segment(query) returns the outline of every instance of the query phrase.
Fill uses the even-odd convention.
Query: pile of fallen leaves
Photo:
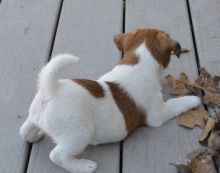
[[[217,93],[220,93],[220,89],[218,86],[220,80],[220,76],[216,76],[212,77],[203,67],[200,71],[200,76],[193,82],[189,80],[187,75],[185,73],[181,73],[178,79],[176,79],[171,75],[167,75],[165,78],[171,86],[170,93],[176,95],[196,94],[198,91],[202,91],[203,95],[203,102],[207,105],[211,107],[220,106],[220,96],[217,95]]]
[[[188,128],[194,128],[196,125],[203,129],[203,133],[198,142],[205,147],[192,152],[186,156],[190,161],[186,164],[182,164],[178,163],[174,164],[176,166],[178,173],[216,173],[220,172],[220,113],[215,110],[212,116],[209,112],[202,108],[191,110],[181,115],[177,120],[177,124]],[[202,92],[203,103],[209,107],[214,108],[220,107],[220,95],[219,97],[220,90],[219,86],[220,77],[216,76],[212,77],[203,67],[200,71],[200,75],[194,82],[190,81],[185,73],[181,73],[178,79],[175,79],[171,74],[165,77],[170,85],[170,93],[178,96],[182,95],[193,94],[197,94],[198,92]]]

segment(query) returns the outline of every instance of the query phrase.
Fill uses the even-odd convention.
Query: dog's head
[[[143,43],[145,43],[146,47],[151,53],[153,57],[157,60],[159,64],[163,66],[164,68],[167,67],[170,61],[171,52],[175,52],[173,53],[178,57],[179,57],[181,52],[181,48],[180,44],[176,41],[170,38],[169,35],[162,31],[155,29],[138,29],[131,32],[126,33],[122,34],[119,34],[114,37],[114,41],[118,49],[124,53],[126,55],[128,55],[128,59],[125,61],[130,61],[130,63],[133,64],[137,63],[137,59],[135,60],[133,56],[130,55],[135,53],[133,52]],[[129,59],[130,56],[130,60]]]

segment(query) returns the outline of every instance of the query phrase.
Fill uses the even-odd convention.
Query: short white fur
[[[136,53],[139,59],[139,63],[133,66],[129,65],[118,65],[111,71],[107,73],[97,80],[102,86],[105,92],[105,96],[98,99],[94,97],[83,87],[72,81],[67,79],[63,80],[58,80],[57,75],[65,66],[78,62],[78,58],[68,54],[59,55],[51,60],[43,69],[39,76],[39,89],[29,109],[29,116],[20,129],[20,133],[23,139],[31,142],[35,142],[42,138],[46,133],[55,141],[56,147],[50,152],[50,159],[55,163],[70,172],[75,173],[93,173],[97,167],[96,163],[90,160],[83,159],[79,159],[75,157],[79,154],[90,144],[94,145],[102,143],[107,143],[119,141],[125,138],[128,133],[126,127],[124,118],[113,98],[110,90],[105,82],[108,81],[119,83],[121,87],[127,91],[130,97],[134,99],[135,103],[141,107],[146,113],[146,122],[149,126],[156,127],[160,126],[174,117],[192,108],[197,107],[200,103],[200,99],[195,96],[187,96],[171,99],[166,102],[163,101],[163,96],[161,92],[160,75],[160,66],[143,43],[136,49]]]

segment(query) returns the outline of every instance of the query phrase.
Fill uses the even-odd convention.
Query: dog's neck
[[[146,49],[145,43],[143,43],[132,53],[134,57],[132,59],[135,59],[133,60],[126,60],[129,58],[131,59],[131,53],[128,54],[130,55],[125,54],[123,58],[125,59],[125,62],[138,62],[135,64],[127,64],[129,65],[119,63],[119,65],[115,67],[116,68],[112,71],[116,71],[123,74],[123,81],[126,77],[127,79],[126,81],[136,85],[150,85],[146,83],[144,83],[146,78],[148,78],[146,79],[152,78],[151,81],[160,81],[160,79],[161,73],[163,68],[153,56],[147,48]]]
[[[144,44],[142,44],[134,52],[138,59],[138,63],[132,65],[120,64],[116,66],[113,70],[103,76],[98,80],[103,81],[110,81],[115,82],[121,85],[130,95],[140,106],[144,107],[147,105],[146,100],[146,95],[149,89],[147,88],[154,88],[158,91],[161,90],[160,81],[160,77],[161,67],[159,64],[151,54],[149,50],[146,48]]]
[[[139,60],[139,63],[136,65],[139,67],[141,71],[145,71],[146,73],[142,75],[146,75],[150,76],[147,73],[151,73],[155,78],[160,78],[161,72],[163,68],[158,62],[154,56],[153,58],[153,56],[147,48],[146,49],[145,43],[143,43],[136,49],[135,53]]]

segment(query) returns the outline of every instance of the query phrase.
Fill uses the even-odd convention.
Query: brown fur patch
[[[112,95],[118,107],[124,116],[125,121],[128,133],[132,132],[134,129],[140,125],[146,124],[145,123],[145,114],[136,104],[128,95],[119,85],[119,84],[112,82],[106,82],[110,89],[112,93]]]
[[[138,57],[135,57],[134,50],[141,44],[145,41],[147,47],[153,56],[158,62],[158,63],[164,67],[167,67],[170,61],[171,52],[174,51],[174,53],[178,56],[179,56],[181,49],[179,44],[174,40],[173,40],[166,34],[162,31],[155,29],[137,29],[137,30],[123,34],[116,35],[114,38],[114,41],[118,48],[120,50],[124,52],[124,57],[122,58],[126,60],[120,60],[124,63],[118,63],[121,64],[127,64],[134,65],[138,63]]]
[[[85,79],[73,79],[73,81],[80,85],[89,91],[90,94],[97,98],[100,98],[105,96],[104,91],[101,85],[96,81]]]
[[[126,56],[125,56],[120,60],[118,64],[120,65],[124,65],[122,64],[127,65],[133,65],[137,64],[139,60],[137,56],[135,56],[135,54],[131,52],[132,53],[127,53]]]

